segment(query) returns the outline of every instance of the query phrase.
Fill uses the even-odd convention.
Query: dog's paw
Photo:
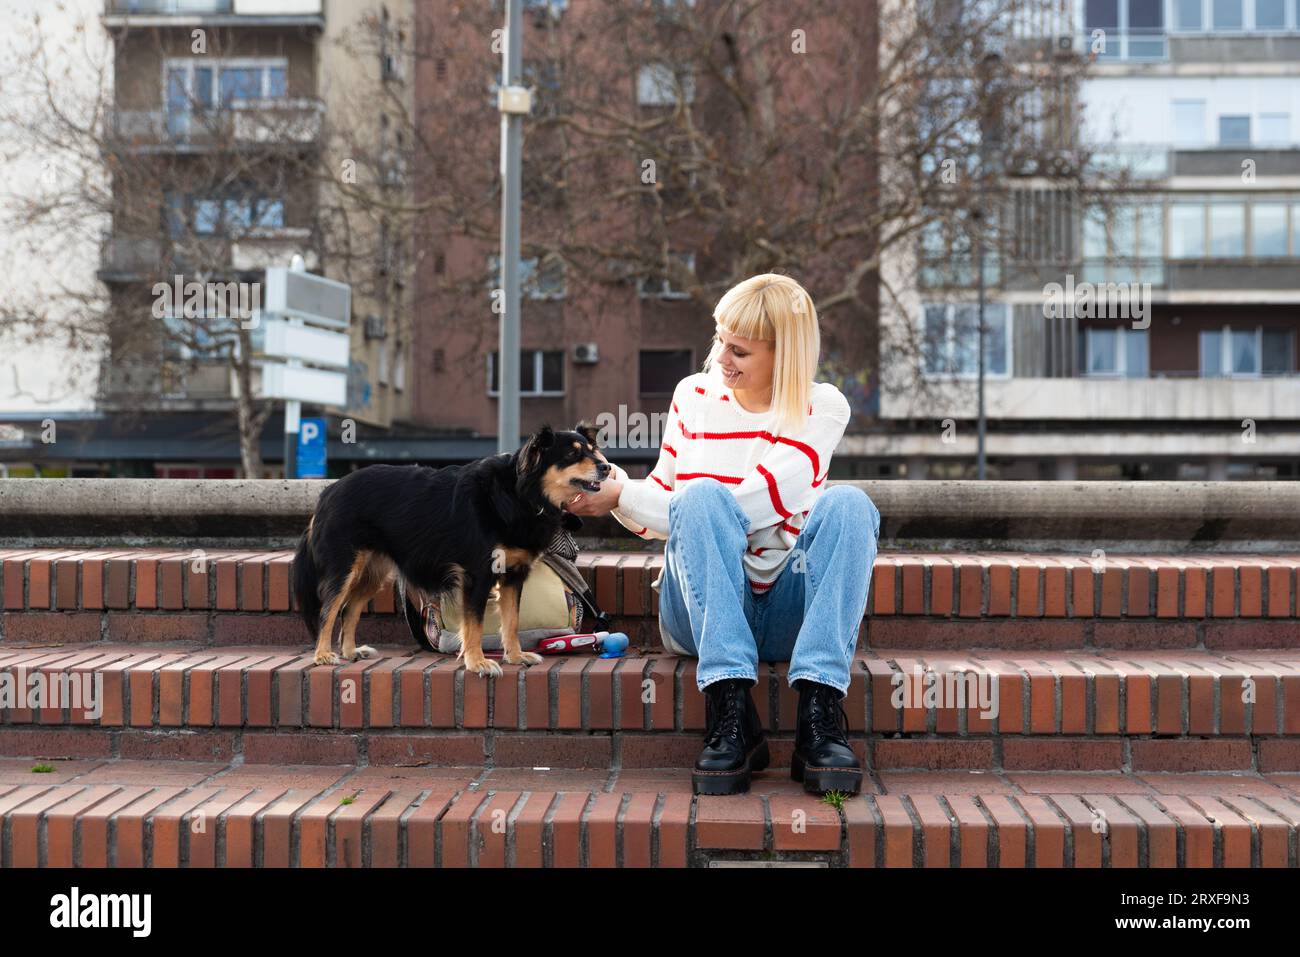
[[[533,652],[525,652],[521,651],[517,659],[504,659],[511,664],[534,665],[542,663],[543,657]]]
[[[372,658],[377,656],[377,652],[373,647],[364,645],[355,647],[352,657],[353,661],[364,659]]]
[[[340,663],[340,659],[338,653],[330,652],[323,655],[316,655],[315,660],[315,665],[336,665]]]
[[[467,661],[466,666],[467,670],[475,672],[481,677],[498,677],[503,673],[503,669],[496,661],[484,658],[477,663],[471,663]]]

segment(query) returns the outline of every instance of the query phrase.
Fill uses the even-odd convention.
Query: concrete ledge
[[[1097,549],[1115,551],[1284,553],[1300,550],[1300,482],[1100,482],[848,481],[828,483],[859,486],[870,495],[882,514],[882,548],[906,550],[1059,550],[1089,554]],[[202,543],[280,548],[294,543],[326,481],[276,481],[115,479],[0,479],[0,545],[15,547],[51,545],[190,545]],[[587,547],[655,551],[608,518],[587,521]]]

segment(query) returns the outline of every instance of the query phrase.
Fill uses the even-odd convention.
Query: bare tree
[[[259,398],[260,286],[266,265],[286,264],[290,252],[305,252],[311,266],[323,259],[316,198],[324,110],[314,90],[295,90],[284,69],[273,75],[231,69],[219,75],[203,56],[217,62],[244,52],[236,31],[127,30],[114,35],[115,55],[158,61],[182,52],[202,54],[167,70],[162,104],[148,97],[134,109],[129,96],[114,90],[112,61],[95,64],[100,80],[83,94],[69,90],[49,56],[39,17],[30,25],[30,58],[22,66],[21,81],[37,92],[41,109],[26,115],[5,115],[2,122],[22,133],[9,144],[11,150],[45,155],[51,164],[85,171],[67,187],[7,198],[8,227],[40,246],[88,229],[101,231],[100,287],[93,296],[71,294],[30,302],[12,296],[4,306],[9,322],[23,321],[39,337],[68,329],[110,343],[99,386],[99,406],[123,416],[158,408],[194,410],[235,410],[244,475],[262,477],[260,438],[273,404]]]
[[[1007,176],[1035,177],[1078,200],[1088,188],[1089,149],[1078,137],[1077,86],[1089,66],[1088,56],[1058,53],[1052,40],[1018,28],[1036,8],[1054,9],[1055,0],[919,0],[900,5],[848,5],[830,0],[577,0],[567,3],[526,3],[525,75],[535,103],[525,127],[523,258],[536,264],[524,281],[543,289],[565,277],[565,327],[577,335],[610,312],[611,294],[634,283],[710,310],[724,289],[749,275],[770,270],[793,271],[808,285],[827,320],[826,374],[834,378],[878,377],[878,362],[920,368],[926,346],[919,335],[888,341],[883,357],[875,336],[880,303],[898,295],[881,265],[892,256],[914,263],[904,283],[970,284],[972,251],[979,244],[1007,262],[1013,254],[1003,224]],[[478,246],[485,262],[498,243],[500,197],[497,167],[499,144],[490,99],[499,75],[500,4],[439,4],[437,17],[410,33],[421,86],[420,111],[406,129],[415,211],[423,214],[417,236],[456,237]],[[449,270],[437,275],[438,308],[423,309],[427,322],[482,329],[480,352],[493,332],[480,318],[494,277],[488,269]],[[916,250],[936,234],[943,238],[945,259],[967,265],[944,278]],[[352,201],[397,212],[386,199],[354,188]]]

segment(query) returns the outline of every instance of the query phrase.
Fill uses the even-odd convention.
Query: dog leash
[[[612,622],[609,616],[598,607],[594,593],[575,564],[579,549],[576,541],[567,530],[559,528],[550,544],[540,557],[577,595],[596,623],[593,631],[612,631]]]

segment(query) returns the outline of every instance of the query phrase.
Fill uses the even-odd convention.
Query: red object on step
[[[600,640],[598,635],[593,633],[555,636],[541,639],[534,650],[539,654],[560,654],[580,650],[591,650],[598,646]]]

